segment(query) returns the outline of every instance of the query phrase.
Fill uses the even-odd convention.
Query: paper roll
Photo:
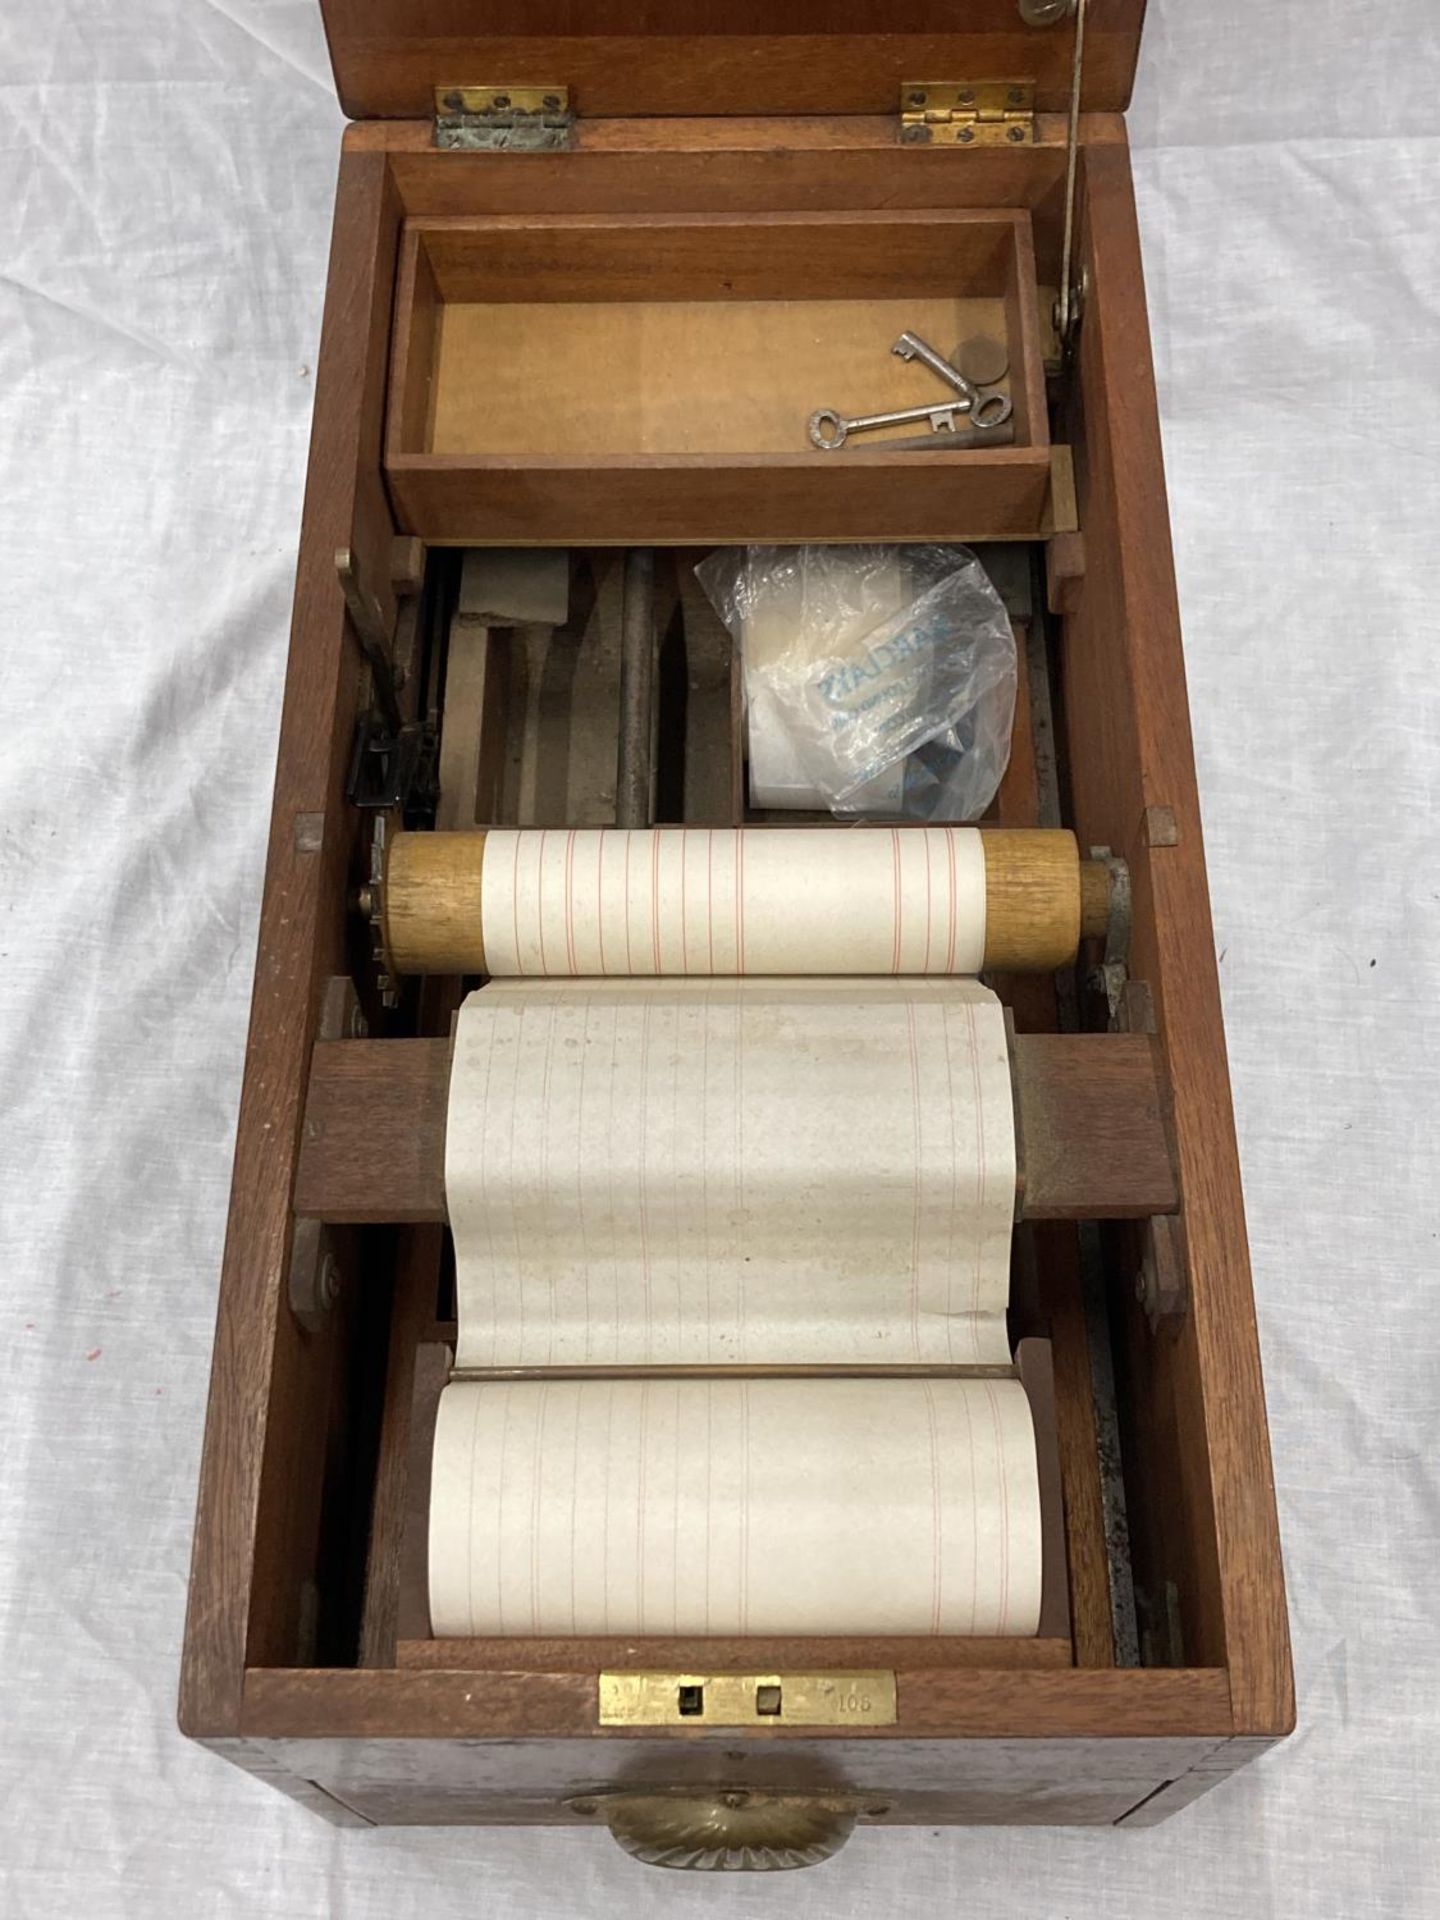
[[[885,832],[820,834],[799,830],[490,831],[480,887],[487,970],[493,976],[560,976],[965,974],[979,972],[985,945],[985,864],[977,831],[944,828]]]
[[[1047,971],[1073,962],[1081,936],[1103,937],[1108,927],[1108,876],[1102,867],[1082,868],[1074,835],[1064,830],[951,828],[676,828],[654,830],[521,828],[465,832],[403,832],[390,839],[381,888],[375,900],[387,963],[396,973],[486,973],[496,976],[967,974],[980,969]]]
[[[495,982],[467,998],[456,1026],[446,1143],[447,1206],[455,1244],[460,1367],[751,1364],[1009,1364],[1005,1319],[1016,1174],[1012,1100],[1003,1008],[973,980]]]
[[[984,1380],[698,1380],[453,1382],[441,1396],[435,1447],[430,1536],[430,1599],[436,1635],[1034,1634],[1041,1589],[1040,1515],[1030,1407],[1018,1382]]]

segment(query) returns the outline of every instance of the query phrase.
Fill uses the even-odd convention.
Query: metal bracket
[[[735,1674],[700,1674],[668,1671],[610,1671],[599,1674],[598,1719],[603,1726],[872,1726],[894,1725],[898,1717],[895,1672],[883,1670]]]
[[[385,1008],[394,1008],[400,1004],[401,983],[395,975],[385,939],[384,892],[386,868],[389,814],[381,809],[375,813],[369,853],[370,863],[367,884],[361,890],[357,904],[361,914],[368,923],[376,987]]]
[[[900,141],[905,144],[979,146],[1032,144],[1035,138],[1034,85],[1029,81],[942,82],[910,81],[902,82],[900,102]]]
[[[347,798],[357,807],[369,810],[403,809],[413,794],[433,787],[433,769],[439,745],[424,718],[405,719],[398,696],[406,684],[406,669],[395,660],[395,642],[379,600],[366,587],[353,549],[340,548],[335,557],[337,577],[344,597],[350,625],[370,670],[375,706],[358,719],[347,780]],[[421,576],[403,570],[423,566],[409,550],[411,542],[400,542],[392,556],[402,566],[391,573],[400,596],[419,592]]]
[[[1074,0],[1075,28],[1067,138],[1067,164],[1061,274],[1061,280],[1055,314],[1055,329],[1060,339],[1062,354],[1067,357],[1072,353],[1083,306],[1085,282],[1077,288],[1073,283],[1073,261],[1078,162],[1079,119],[1083,89],[1084,46],[1088,0]]]
[[[288,1295],[291,1312],[298,1323],[310,1333],[320,1332],[342,1289],[340,1265],[333,1243],[333,1230],[322,1222],[311,1219],[299,1219],[294,1223],[288,1278]]]
[[[438,86],[435,91],[434,145],[439,149],[475,152],[552,152],[566,150],[574,144],[574,117],[569,108],[568,87],[548,85],[536,87],[510,86]]]
[[[1104,863],[1110,875],[1110,911],[1102,960],[1091,976],[1092,985],[1105,996],[1111,1030],[1119,1029],[1122,1003],[1128,980],[1128,963],[1132,922],[1132,893],[1128,864],[1106,845],[1089,849],[1089,858]]]

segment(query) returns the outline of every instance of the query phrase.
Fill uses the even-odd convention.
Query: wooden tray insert
[[[782,532],[793,523],[796,475],[803,481],[807,537],[877,537],[875,501],[888,498],[888,532],[934,518],[936,494],[974,538],[1036,532],[1046,499],[1049,453],[1029,213],[954,210],[824,215],[443,218],[407,221],[402,244],[385,461],[393,494],[410,529],[430,540],[605,538],[613,522],[608,496],[621,475],[631,514],[614,538],[706,541]],[[859,437],[837,453],[811,447],[809,416],[823,406],[850,415],[944,402],[946,389],[933,373],[890,352],[907,328],[947,353],[973,334],[1006,342],[1014,445],[885,455],[886,438],[928,433],[927,423]]]

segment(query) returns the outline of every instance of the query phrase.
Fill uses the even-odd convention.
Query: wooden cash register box
[[[1079,60],[1074,0],[916,0],[900,30],[873,0],[687,0],[663,10],[610,0],[320,0],[346,114],[257,966],[201,1480],[179,1714],[184,1731],[338,1823],[610,1824],[637,1851],[661,1848],[667,1816],[700,1808],[727,1845],[812,1858],[860,1823],[1154,1823],[1186,1805],[1290,1729],[1293,1701],[1283,1580],[1207,889],[1126,124],[1144,0],[1088,0]],[[1023,1173],[1012,1331],[1048,1339],[1058,1480],[1045,1621],[1037,1638],[766,1641],[432,1640],[423,1605],[426,1450],[451,1302],[440,1156],[448,1039],[460,978],[391,979],[364,914],[389,834],[441,824],[610,822],[622,713],[603,671],[526,692],[520,634],[483,633],[465,674],[442,669],[462,547],[571,549],[579,597],[619,589],[622,547],[646,554],[662,586],[718,544],[849,540],[974,542],[1004,582],[1024,667],[1012,761],[989,825],[1070,827],[1091,864],[1078,965],[995,981],[1013,1011]],[[734,662],[688,592],[658,681],[658,820],[733,824],[746,815]],[[811,410],[933,404],[939,390],[887,350],[905,326],[947,347],[967,331],[1005,343],[1013,412],[1007,443],[887,451],[882,437],[820,452],[805,435]],[[878,1675],[893,1710],[848,1712],[827,1673]],[[649,1674],[628,1721],[601,1711],[615,1673]],[[676,1713],[671,1679],[712,1680],[715,1716]],[[788,1688],[783,1716],[755,1711],[766,1675]],[[431,778],[436,734],[467,783]]]

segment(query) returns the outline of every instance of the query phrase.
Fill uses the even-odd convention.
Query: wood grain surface
[[[315,1511],[325,1457],[313,1424],[338,1361],[339,1342],[308,1339],[284,1307],[291,1226],[290,1200],[321,981],[344,968],[345,900],[355,825],[343,799],[361,669],[333,568],[337,547],[387,555],[393,531],[381,484],[379,459],[392,280],[401,211],[381,155],[347,155],[341,164],[277,771],[201,1475],[180,1696],[181,1726],[209,1734],[235,1726],[246,1657],[292,1657],[298,1636],[299,1592],[317,1553]],[[388,600],[388,581],[374,578],[371,591]]]
[[[340,1736],[381,1740],[573,1737],[607,1742],[656,1738],[656,1729],[599,1728],[596,1672],[504,1670],[310,1670],[253,1668],[246,1677],[242,1732],[255,1737]],[[954,1739],[1017,1734],[1036,1740],[1061,1736],[1228,1736],[1232,1726],[1226,1676],[1222,1670],[976,1670],[897,1666],[898,1717],[894,1726],[835,1730],[836,1738],[868,1744],[919,1736]],[[736,1743],[734,1728],[705,1734],[678,1726],[664,1732],[677,1746],[694,1740]],[[746,1731],[757,1746],[807,1738],[804,1728]]]
[[[1230,1665],[1238,1732],[1275,1735],[1293,1725],[1294,1704],[1283,1576],[1190,729],[1157,408],[1133,191],[1126,156],[1106,149],[1083,156],[1081,258],[1090,275],[1072,416],[1087,567],[1074,612],[1066,621],[1063,672],[1076,829],[1083,845],[1106,843],[1129,860],[1135,899],[1131,974],[1150,985],[1165,1055],[1188,1250],[1189,1311],[1178,1338],[1153,1338],[1133,1304],[1129,1316],[1131,1446],[1146,1464],[1131,1511],[1138,1577],[1162,1609],[1167,1585],[1177,1592],[1185,1654]],[[1173,845],[1152,846],[1145,831],[1146,809],[1170,808],[1179,832]]]
[[[1069,101],[1073,31],[1068,22],[1047,30],[1026,28],[1013,0],[968,0],[963,12],[944,0],[923,0],[905,11],[903,30],[880,0],[790,0],[782,7],[751,0],[684,0],[666,7],[625,5],[623,0],[509,0],[485,7],[481,32],[474,7],[463,0],[321,0],[341,104],[351,118],[428,114],[437,84],[565,84],[573,105],[581,114],[862,113],[896,109],[902,79],[1034,79],[1038,107],[1060,111]],[[1089,109],[1122,110],[1129,103],[1145,0],[1090,0],[1083,104]]]

